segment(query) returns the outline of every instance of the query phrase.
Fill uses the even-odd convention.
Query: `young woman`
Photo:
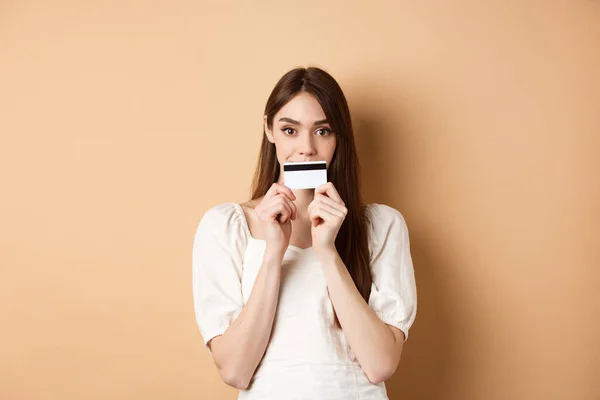
[[[250,201],[242,204],[226,203],[214,206],[203,215],[196,232],[193,250],[193,290],[196,319],[205,343],[224,382],[240,390],[239,399],[281,400],[290,399],[387,399],[385,382],[396,370],[408,332],[416,317],[417,295],[407,227],[401,214],[393,208],[380,204],[362,205],[359,187],[359,169],[348,105],[342,90],[332,76],[318,68],[299,68],[286,73],[276,85],[267,101],[264,118],[264,133]],[[291,190],[283,184],[283,163],[326,160],[328,183],[314,189]]]

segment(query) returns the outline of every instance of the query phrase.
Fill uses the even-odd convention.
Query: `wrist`
[[[281,253],[281,251],[271,250],[267,248],[264,253],[263,258],[263,264],[274,265],[281,265],[285,253]]]
[[[327,262],[332,261],[340,257],[334,244],[331,246],[315,247],[315,252],[317,256],[321,261],[322,262]]]

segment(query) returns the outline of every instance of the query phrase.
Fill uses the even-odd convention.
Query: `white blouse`
[[[328,295],[327,286],[321,266],[312,248],[302,249],[290,244],[283,258],[279,301],[269,344],[247,390],[240,391],[238,399],[265,400],[309,399],[314,400],[387,399],[385,383],[371,384],[353,353],[342,330],[335,325],[333,307]],[[201,219],[195,235],[193,249],[193,291],[195,315],[205,346],[214,336],[222,335],[239,314],[248,300],[262,262],[266,241],[252,238],[242,207],[236,203],[224,203],[209,209]],[[407,225],[400,212],[388,206],[374,203],[368,206],[370,263],[373,281],[368,304],[382,321],[403,331],[406,339],[416,316],[417,296]]]

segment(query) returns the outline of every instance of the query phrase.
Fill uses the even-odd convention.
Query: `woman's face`
[[[285,162],[317,161],[326,161],[327,168],[329,167],[336,148],[336,136],[332,131],[324,112],[319,103],[313,95],[305,92],[300,92],[278,111],[274,117],[272,129],[268,128],[266,115],[264,118],[265,132],[269,141],[275,144],[277,157],[282,169]]]

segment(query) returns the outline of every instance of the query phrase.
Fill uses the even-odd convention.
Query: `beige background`
[[[390,399],[600,399],[600,298],[597,292],[600,275],[600,2],[591,0],[395,1],[284,2],[278,1],[5,1],[0,2],[0,221],[0,399],[235,399],[236,392],[221,383],[194,323],[191,293],[191,245],[196,226],[204,210],[221,202],[246,200],[260,142],[262,110],[276,79],[295,65],[321,65],[337,78],[347,94],[355,123],[367,199],[399,208],[409,224],[419,295],[419,311],[397,373],[388,383]]]

